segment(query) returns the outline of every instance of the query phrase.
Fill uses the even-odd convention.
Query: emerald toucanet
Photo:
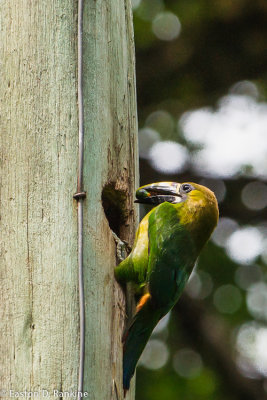
[[[202,248],[209,238],[218,221],[218,207],[215,195],[206,187],[193,183],[160,182],[141,187],[136,191],[137,203],[156,205],[141,221],[137,231],[133,248],[129,256],[118,265],[115,270],[116,279],[122,284],[130,281],[135,283],[143,290],[143,294],[137,306],[136,313],[124,337],[123,372],[123,386],[125,391],[129,389],[131,379],[134,373],[136,365],[151,334],[158,321],[175,305],[182,292]]]

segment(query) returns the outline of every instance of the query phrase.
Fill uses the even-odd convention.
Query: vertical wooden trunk
[[[122,292],[114,280],[115,247],[108,221],[105,216],[101,200],[103,187],[104,204],[109,217],[111,226],[120,237],[132,244],[134,236],[136,216],[133,200],[137,181],[137,143],[134,48],[130,0],[113,2],[115,1],[87,1],[84,10],[84,84],[85,98],[84,109],[86,118],[85,123],[85,158],[84,185],[88,195],[85,204],[85,277],[86,307],[86,332],[85,387],[90,388],[90,399],[106,399],[113,398],[117,400],[116,393],[113,393],[112,381],[115,380],[120,397],[122,400],[122,365],[121,336],[123,328],[125,306]]]
[[[72,197],[76,190],[78,157],[77,70],[77,3],[69,0],[49,0],[45,2],[2,0],[0,6],[1,29],[0,136],[1,145],[0,198],[1,235],[0,246],[1,281],[0,302],[0,388],[7,391],[46,390],[53,396],[53,390],[70,392],[77,390],[79,355],[79,327],[77,247],[77,205]],[[88,392],[88,399],[117,399],[116,388],[121,399],[122,350],[121,338],[124,321],[124,295],[114,280],[115,245],[102,204],[102,197],[111,226],[127,241],[132,242],[135,228],[136,214],[132,201],[134,190],[137,184],[137,148],[133,34],[130,0],[103,0],[91,1],[85,0],[84,17],[84,96],[85,118],[85,155],[84,188],[87,192],[84,215],[84,266],[86,317],[86,342],[84,390]],[[127,398],[134,398],[133,387]],[[8,392],[2,394],[4,398],[10,398]]]

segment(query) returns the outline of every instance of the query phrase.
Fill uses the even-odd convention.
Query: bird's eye
[[[183,184],[182,187],[182,191],[186,193],[188,193],[194,188],[189,184]]]

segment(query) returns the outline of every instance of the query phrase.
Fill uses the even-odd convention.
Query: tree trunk
[[[47,390],[54,397],[54,390],[71,392],[77,390],[79,358],[79,317],[77,235],[77,205],[73,197],[77,184],[78,150],[77,67],[77,3],[69,0],[48,0],[44,2],[25,0],[1,0],[1,81],[0,88],[1,110],[1,167],[0,196],[1,242],[0,246],[2,287],[0,294],[1,347],[0,352],[0,386],[3,398],[10,398],[10,391],[36,391]],[[121,339],[125,317],[125,302],[123,293],[115,281],[113,272],[116,261],[116,247],[111,232],[111,228],[122,238],[132,244],[136,220],[136,210],[133,205],[133,195],[137,182],[137,150],[134,46],[130,0],[85,0],[83,26],[83,66],[85,127],[84,188],[88,196],[84,202],[84,279],[86,316],[85,365],[84,389],[90,400],[122,399],[122,348]],[[134,399],[134,383],[127,399]]]

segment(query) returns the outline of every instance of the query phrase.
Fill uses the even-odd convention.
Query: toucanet
[[[140,187],[136,193],[137,203],[143,203],[155,206],[143,219],[139,225],[132,250],[128,257],[115,268],[115,278],[122,284],[133,282],[144,292],[137,306],[135,314],[124,336],[123,369],[123,385],[124,391],[128,390],[138,361],[149,338],[158,321],[171,310],[179,298],[191,273],[198,256],[217,224],[219,214],[217,201],[213,192],[202,185],[191,183],[159,182]]]

